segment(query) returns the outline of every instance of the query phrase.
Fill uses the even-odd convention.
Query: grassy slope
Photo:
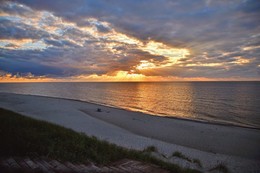
[[[153,157],[146,153],[138,151],[126,149],[109,143],[105,141],[98,140],[94,137],[89,137],[84,134],[81,134],[69,129],[46,122],[32,119],[10,111],[6,110],[0,108],[0,156],[4,157],[13,156],[28,156],[37,154],[37,155],[65,161],[78,162],[85,162],[86,160],[101,164],[106,164],[125,158],[127,158],[147,162],[158,165],[163,168],[176,172],[198,172],[198,171],[186,169],[182,169],[177,165],[166,163]]]

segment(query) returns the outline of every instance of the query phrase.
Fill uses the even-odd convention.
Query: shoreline
[[[93,104],[97,106],[103,106],[120,110],[128,111],[132,112],[145,114],[149,116],[156,117],[164,118],[173,119],[184,121],[188,121],[198,123],[208,124],[224,126],[232,127],[236,127],[250,129],[260,130],[260,127],[258,127],[247,125],[238,124],[229,122],[213,121],[208,120],[196,119],[182,118],[168,115],[164,114],[165,115],[161,114],[152,113],[148,111],[140,111],[129,108],[124,108],[111,105],[107,104],[94,102],[90,101],[81,100],[70,98],[66,98],[51,96],[40,95],[26,94],[15,93],[5,92],[0,92],[1,95],[3,93],[10,94],[25,95],[32,96],[50,98],[55,99],[59,99],[73,101],[89,104]]]
[[[220,163],[224,163],[234,172],[248,172],[248,170],[260,170],[256,165],[260,165],[260,134],[258,129],[246,128],[235,126],[230,126],[214,124],[156,116],[143,113],[130,111],[78,100],[64,99],[55,97],[28,95],[5,93],[0,93],[0,107],[37,119],[50,122],[59,125],[72,129],[76,131],[85,133],[89,136],[95,136],[99,139],[107,141],[123,147],[134,149],[141,150],[149,146],[155,146],[159,152],[167,157],[169,162],[177,163],[183,166],[192,167],[192,163],[171,157],[172,153],[178,151],[190,158],[195,158],[201,161],[205,169],[212,167]],[[101,108],[101,112],[97,112],[97,108]]]

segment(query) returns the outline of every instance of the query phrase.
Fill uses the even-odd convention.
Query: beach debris
[[[97,112],[102,112],[101,108],[97,108]]]

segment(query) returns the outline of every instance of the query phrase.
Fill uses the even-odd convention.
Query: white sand
[[[8,109],[31,117],[61,125],[79,132],[83,132],[88,135],[92,135],[118,145],[130,148],[141,150],[148,146],[152,145],[157,147],[159,152],[169,157],[167,160],[171,162],[177,163],[183,166],[197,168],[196,165],[182,159],[174,158],[170,158],[171,154],[176,151],[179,151],[190,158],[195,158],[200,160],[203,166],[203,171],[205,172],[219,163],[225,163],[232,172],[260,172],[260,130],[232,126],[212,124],[176,119],[159,117],[148,115],[142,113],[113,108],[79,101],[46,97],[22,95],[6,93],[0,93],[0,107]],[[97,108],[101,108],[102,112],[96,112]]]

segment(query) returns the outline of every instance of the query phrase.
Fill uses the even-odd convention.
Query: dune
[[[85,133],[90,136],[95,136],[100,139],[125,147],[141,150],[149,146],[155,146],[158,150],[158,157],[165,156],[161,158],[187,167],[195,167],[185,159],[171,157],[174,152],[180,152],[189,158],[199,159],[203,166],[203,170],[207,170],[220,163],[227,165],[231,172],[249,172],[260,171],[260,137],[260,130],[256,129],[224,124],[214,124],[205,122],[201,122],[165,117],[154,116],[142,113],[80,101],[67,99],[39,96],[4,93],[0,93],[0,107],[14,111],[33,118],[50,122],[72,129],[76,131]]]

